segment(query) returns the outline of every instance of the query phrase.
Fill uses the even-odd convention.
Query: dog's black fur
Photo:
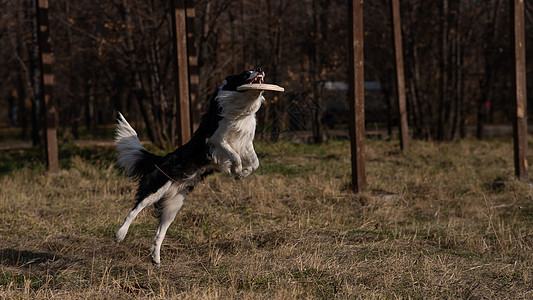
[[[210,164],[212,160],[207,139],[212,136],[218,127],[218,123],[222,118],[219,114],[220,108],[217,102],[215,93],[212,97],[208,111],[203,115],[200,125],[193,135],[190,141],[178,148],[174,151],[162,157],[143,150],[143,157],[135,167],[133,176],[140,178],[139,185],[136,196],[137,203],[141,201],[147,196],[155,192],[165,184],[170,179],[177,181],[181,181],[189,175]],[[201,175],[201,179],[215,171],[211,169],[206,169]],[[194,184],[186,186],[191,192],[194,187]]]

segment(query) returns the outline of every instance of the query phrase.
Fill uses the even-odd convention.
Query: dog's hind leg
[[[187,190],[182,190],[172,195],[167,197],[159,203],[158,202],[159,210],[158,212],[160,221],[154,240],[151,250],[152,259],[153,263],[158,264],[160,263],[160,251],[163,240],[170,225],[172,223],[183,204],[187,194]]]
[[[145,198],[141,201],[137,203],[135,207],[133,208],[125,219],[123,225],[116,231],[114,239],[115,242],[121,242],[125,237],[128,231],[129,227],[138,214],[140,212],[146,207],[155,203],[159,201],[163,195],[167,192],[172,183],[169,181],[167,183],[154,193]]]

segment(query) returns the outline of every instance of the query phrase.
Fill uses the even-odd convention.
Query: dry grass
[[[171,227],[162,248],[162,265],[158,267],[151,265],[148,251],[157,223],[149,210],[140,214],[123,243],[115,244],[112,240],[114,233],[133,204],[134,183],[123,177],[110,160],[84,159],[74,156],[58,176],[43,175],[40,167],[20,168],[0,179],[0,298],[173,298],[196,299],[258,298],[271,299],[311,298],[533,298],[533,192],[529,185],[519,182],[513,176],[512,145],[510,140],[466,141],[449,143],[413,142],[409,154],[400,153],[395,142],[367,141],[367,179],[369,192],[359,195],[350,193],[349,146],[347,142],[333,142],[319,146],[280,144],[257,144],[262,166],[257,173],[241,182],[224,175],[213,175],[195,189]]]

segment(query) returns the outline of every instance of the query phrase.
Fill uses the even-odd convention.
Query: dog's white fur
[[[212,148],[213,161],[220,171],[232,174],[241,179],[246,177],[258,168],[259,162],[253,146],[256,124],[255,114],[259,109],[264,99],[261,91],[255,90],[236,94],[233,92],[221,91],[217,99],[222,109],[221,114],[223,118],[219,123],[219,127],[208,141]]]

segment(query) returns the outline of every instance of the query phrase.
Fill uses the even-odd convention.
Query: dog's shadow
[[[68,258],[62,257],[52,253],[41,252],[37,252],[7,248],[0,250],[0,264],[6,266],[21,268],[30,268],[33,270],[38,270],[42,268],[45,268],[51,264],[60,265],[65,267],[73,263],[74,261]]]

